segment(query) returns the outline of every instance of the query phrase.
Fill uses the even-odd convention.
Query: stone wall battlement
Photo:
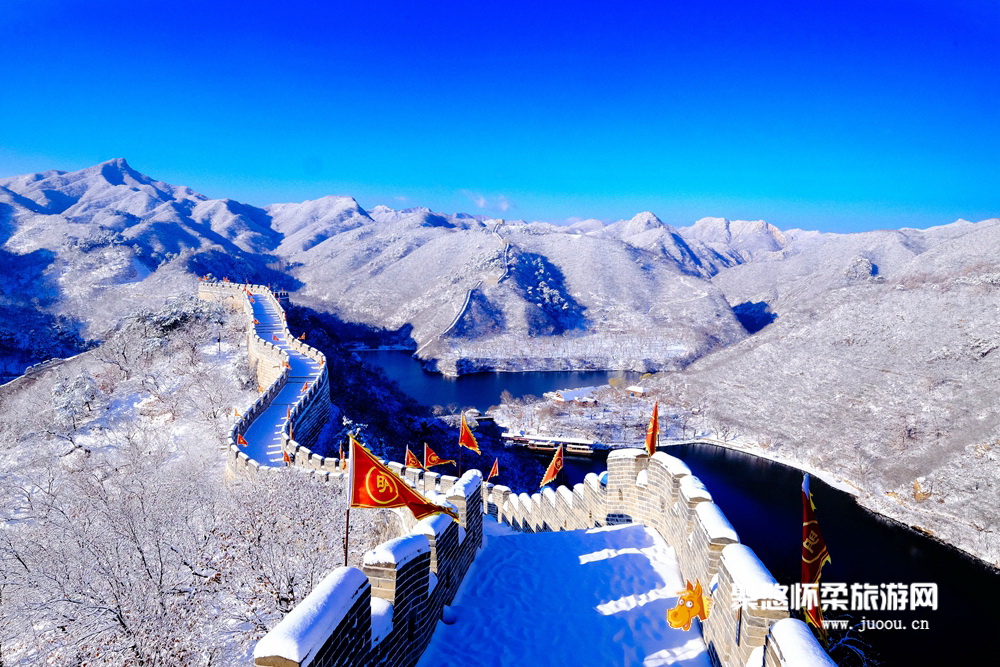
[[[533,494],[515,494],[507,487],[485,483],[483,495],[483,512],[521,532],[582,529],[624,523],[640,523],[655,529],[675,551],[683,578],[692,582],[698,580],[712,601],[712,612],[702,624],[702,632],[713,658],[724,667],[745,666],[754,654],[754,664],[764,663],[769,667],[834,666],[803,622],[790,618],[788,612],[762,609],[753,603],[741,606],[734,591],[766,590],[777,583],[751,549],[739,543],[739,536],[713,500],[710,492],[681,460],[660,451],[650,457],[640,449],[626,449],[610,452],[606,477],[589,473],[581,484],[544,489]],[[780,623],[781,632],[771,630]]]
[[[599,526],[635,522],[654,528],[675,551],[683,578],[700,582],[712,601],[712,611],[700,628],[716,664],[729,667],[761,664],[765,667],[836,667],[804,624],[782,612],[736,603],[736,591],[762,590],[777,582],[753,552],[743,544],[710,493],[681,460],[660,451],[650,457],[638,448],[611,452],[606,475],[590,474],[579,484],[516,494],[503,485],[483,484],[480,471],[470,470],[461,479],[391,463],[387,465],[414,488],[440,503],[439,495],[458,509],[458,523],[440,515],[416,522],[408,511],[398,512],[409,534],[380,545],[365,555],[362,569],[338,567],[256,645],[254,664],[271,667],[311,667],[387,665],[409,667],[418,661],[445,606],[451,602],[481,544],[484,514],[523,532],[585,529]],[[248,352],[263,392],[234,425],[229,437],[229,466],[233,470],[270,471],[283,469],[260,465],[240,450],[235,441],[274,401],[290,380],[287,352],[258,335],[246,290],[269,301],[283,315],[287,296],[263,286],[204,281],[199,287],[199,298],[224,303],[247,314]],[[345,461],[315,454],[310,447],[329,415],[329,383],[324,354],[294,338],[283,324],[282,335],[290,347],[320,364],[322,371],[288,410],[290,417],[281,428],[281,447],[294,466],[331,481],[346,478]]]
[[[237,443],[238,437],[244,435],[255,420],[270,407],[277,396],[291,379],[289,365],[291,360],[289,354],[271,341],[261,337],[254,322],[253,308],[248,292],[253,294],[253,299],[263,299],[279,313],[282,324],[277,331],[293,350],[319,364],[320,370],[317,377],[289,408],[290,417],[281,427],[282,448],[287,451],[289,441],[314,442],[330,414],[329,383],[325,355],[293,336],[285,321],[284,306],[288,301],[287,292],[273,292],[268,286],[215,281],[203,281],[199,283],[198,297],[204,300],[221,303],[244,313],[246,319],[248,356],[262,391],[256,400],[238,419],[230,431],[227,442],[228,451],[227,462],[231,470],[256,472],[281,469],[262,465],[242,451]]]
[[[480,472],[471,470],[453,483],[445,499],[456,508],[459,518],[457,522],[445,515],[436,515],[412,524],[408,534],[382,544],[365,554],[362,568],[340,567],[335,570],[256,645],[254,655],[255,665],[272,667],[367,667],[378,665],[409,667],[418,661],[445,606],[451,603],[482,542],[482,488]]]

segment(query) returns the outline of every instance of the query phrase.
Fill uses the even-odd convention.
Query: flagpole
[[[344,566],[346,567],[348,563],[349,535],[349,529],[350,523],[349,519],[350,515],[350,503],[348,506],[346,513],[345,529],[344,546]]]
[[[346,567],[348,563],[350,512],[353,495],[353,485],[355,458],[351,450],[351,444],[349,440],[348,448],[349,458],[349,471],[348,469],[349,479],[347,505],[345,524],[344,547],[344,566]]]

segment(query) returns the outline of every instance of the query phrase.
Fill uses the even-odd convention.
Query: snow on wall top
[[[343,619],[359,596],[369,585],[367,576],[357,568],[339,567],[323,579],[303,601],[297,605],[269,632],[254,647],[254,658],[272,656],[279,656],[300,664],[316,652],[331,635],[337,626]]]
[[[452,509],[456,511],[459,509],[455,505],[447,500],[447,496],[437,491],[425,491],[423,494],[426,499],[432,503],[440,506]],[[424,474],[425,480],[427,480],[427,474]]]
[[[480,471],[474,469],[466,471],[451,489],[448,495],[461,495],[467,498],[474,493],[476,489],[480,487],[482,483],[482,475]]]
[[[625,459],[634,459],[638,456],[643,455],[645,451],[635,448],[626,448],[613,450],[609,454],[608,459],[609,465],[612,460]]]
[[[751,599],[768,599],[774,594],[777,583],[775,579],[756,555],[750,548],[742,544],[732,544],[725,547],[722,551],[722,563],[725,568],[732,576],[734,583],[738,583]]]
[[[412,534],[420,534],[430,536],[441,537],[454,520],[446,514],[437,514],[425,518],[418,522],[411,531]]]
[[[393,626],[393,615],[394,607],[391,602],[382,598],[374,597],[371,600],[371,640],[373,646],[383,640],[391,633]]]
[[[365,565],[376,566],[384,566],[388,565],[401,566],[421,555],[430,552],[429,542],[425,534],[410,534],[383,543],[366,553],[363,560]]]
[[[699,499],[712,501],[713,499],[710,493],[700,479],[692,475],[688,475],[680,479],[679,486],[681,493],[690,499]]]
[[[802,620],[791,618],[786,618],[778,621],[771,626],[771,634],[781,653],[786,664],[797,665],[809,665],[817,667],[827,666],[835,667],[835,663],[816,641],[811,631]]]
[[[663,452],[658,451],[653,454],[652,459],[659,462],[672,474],[676,476],[691,475],[690,469],[682,460]]]
[[[719,539],[728,539],[738,543],[739,540],[737,533],[720,509],[715,503],[700,503],[696,506],[695,511],[705,528],[710,540]]]

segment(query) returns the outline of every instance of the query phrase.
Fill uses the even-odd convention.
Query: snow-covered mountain
[[[567,226],[379,206],[367,212],[351,197],[335,196],[259,208],[228,199],[216,199],[145,176],[120,158],[74,172],[51,171],[0,180],[0,257],[8,268],[2,277],[0,349],[12,372],[47,355],[65,356],[83,345],[83,339],[103,337],[126,313],[193,289],[194,276],[207,274],[279,285],[293,290],[297,300],[351,322],[409,333],[423,360],[448,373],[493,369],[619,368],[647,370],[677,368],[747,336],[732,307],[751,329],[832,288],[887,279],[916,257],[932,258],[934,249],[970,237],[989,223],[960,222],[928,230],[902,230],[842,235],[778,229],[764,222],[704,218],[687,227],[673,228],[648,211],[608,225],[591,219]]]
[[[351,198],[336,196],[259,208],[228,199],[216,199],[145,176],[120,158],[74,172],[51,171],[0,180],[0,249],[9,267],[2,301],[4,357],[11,362],[10,374],[47,355],[63,356],[82,346],[84,338],[102,338],[126,313],[191,289],[196,275],[208,274],[281,285],[296,291],[298,299],[351,321],[379,328],[409,331],[423,359],[445,371],[529,367],[674,368],[745,335],[720,291],[704,279],[718,270],[715,254],[700,246],[694,251],[680,235],[648,212],[617,224],[568,228],[544,223],[506,222],[464,214],[446,215],[423,208],[396,210],[380,205],[369,214]],[[18,331],[13,323],[31,321],[34,337]]]
[[[50,171],[0,180],[0,256],[4,269],[0,278],[0,376],[18,374],[26,365],[51,356],[67,356],[84,347],[84,339],[103,338],[124,315],[139,308],[153,308],[167,299],[193,290],[196,274],[235,275],[294,286],[287,276],[269,267],[280,261],[269,253],[277,248],[283,237],[271,227],[270,216],[262,210],[230,199],[210,199],[183,186],[173,186],[138,173],[121,158],[75,172]]]
[[[1000,563],[1000,543],[996,531],[996,500],[1000,491],[1000,414],[992,388],[1000,384],[1000,239],[1000,218],[974,223],[964,221],[926,230],[907,229],[821,237],[797,247],[794,240],[781,251],[789,255],[783,259],[747,263],[722,272],[714,280],[732,301],[765,300],[777,316],[773,323],[754,335],[696,361],[680,374],[662,381],[672,396],[698,409],[710,429],[761,446],[766,456],[777,456],[846,479],[859,490],[861,502],[877,511],[923,529],[994,564]]]
[[[745,335],[720,292],[690,268],[698,259],[677,249],[674,254],[640,248],[605,231],[578,235],[554,224],[496,221],[479,216],[439,214],[422,207],[397,211],[381,205],[368,214],[350,198],[325,198],[317,201],[268,207],[277,229],[287,235],[278,249],[303,287],[298,296],[318,308],[331,309],[344,319],[390,329],[409,328],[422,358],[447,373],[492,369],[611,368],[654,369],[680,367],[708,351]],[[683,239],[667,233],[668,238],[683,247]]]

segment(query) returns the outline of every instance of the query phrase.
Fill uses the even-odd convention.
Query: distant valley
[[[778,229],[764,222],[703,218],[689,226],[671,227],[649,212],[611,223],[590,219],[568,226],[380,206],[365,210],[347,196],[257,207],[156,181],[118,158],[77,172],[50,171],[0,180],[0,373],[6,381],[48,357],[68,357],[112,335],[127,314],[192,293],[199,275],[276,285],[292,292],[292,300],[390,341],[406,343],[428,367],[450,375],[487,370],[618,369],[656,372],[648,385],[678,414],[697,415],[705,431],[844,478],[860,490],[862,503],[997,563],[1000,555],[994,509],[1000,489],[1000,414],[992,390],[1000,381],[1000,220],[960,221],[924,230],[906,229],[847,234]]]

